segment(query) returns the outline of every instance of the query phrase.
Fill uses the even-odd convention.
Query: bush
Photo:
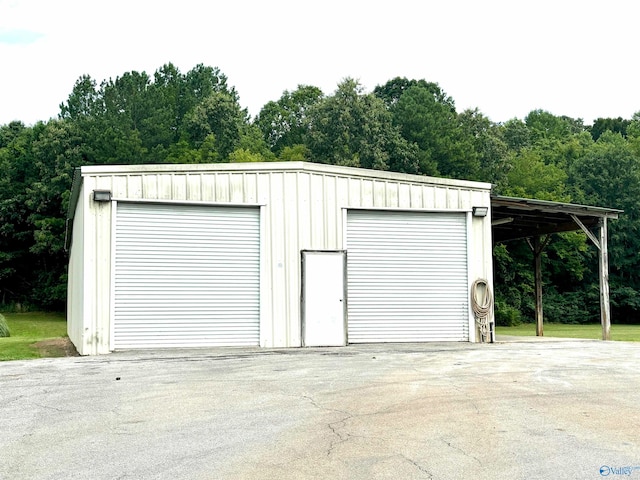
[[[599,298],[595,297],[595,301],[591,302],[586,302],[586,295],[582,292],[566,292],[558,293],[554,287],[550,287],[545,292],[543,309],[545,321],[556,323],[571,324],[578,324],[593,323],[599,321]]]
[[[10,335],[9,327],[5,318],[1,313],[0,316],[0,337],[9,337]]]
[[[496,302],[495,307],[495,317],[496,325],[501,326],[516,326],[522,324],[522,315],[520,311],[516,308],[503,302]]]

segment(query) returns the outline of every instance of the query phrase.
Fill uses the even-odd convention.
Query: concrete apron
[[[9,362],[0,363],[0,479],[152,478],[157,479],[278,479],[333,478],[346,479],[397,478],[468,479],[522,478],[587,479],[629,471],[625,478],[640,478],[640,377],[638,373],[640,343],[558,340],[477,345],[465,343],[366,345],[331,348],[273,350],[233,348],[116,353],[108,356]]]

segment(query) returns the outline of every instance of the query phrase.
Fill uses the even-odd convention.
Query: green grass
[[[4,314],[9,327],[11,336],[4,338],[0,338],[0,361],[24,359],[40,358],[40,354],[33,344],[40,341],[53,338],[57,338],[66,336],[66,320],[64,314],[57,313],[53,313],[33,312],[35,313],[10,313]]]
[[[567,324],[551,323],[545,323],[543,327],[544,336],[553,337],[569,338],[592,339],[602,339],[602,328],[600,324],[571,325]],[[612,340],[623,341],[640,341],[640,325],[611,325],[611,336]],[[535,336],[536,332],[535,324],[530,323],[512,327],[496,327],[496,335],[502,335],[529,336]]]

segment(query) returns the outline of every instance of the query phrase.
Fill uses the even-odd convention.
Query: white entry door
[[[345,313],[346,309],[345,270],[345,251],[302,251],[302,277],[303,281],[302,304],[302,322],[303,342],[304,346],[342,346],[346,344]]]

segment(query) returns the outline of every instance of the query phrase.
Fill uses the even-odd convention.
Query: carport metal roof
[[[580,230],[584,227],[589,228],[598,227],[604,218],[616,219],[622,211],[615,209],[539,200],[494,195],[491,199],[492,215],[492,230],[494,242],[498,243],[518,239],[532,238],[552,233]]]
[[[607,219],[616,219],[624,211],[616,209],[539,200],[493,195],[491,199],[493,241],[497,243],[526,238],[534,254],[535,266],[536,318],[536,334],[541,336],[543,332],[542,293],[541,254],[548,242],[550,234],[571,231],[582,230],[599,250],[600,307],[603,340],[610,340],[610,312],[608,270]],[[594,233],[591,229],[598,229],[598,238]]]

